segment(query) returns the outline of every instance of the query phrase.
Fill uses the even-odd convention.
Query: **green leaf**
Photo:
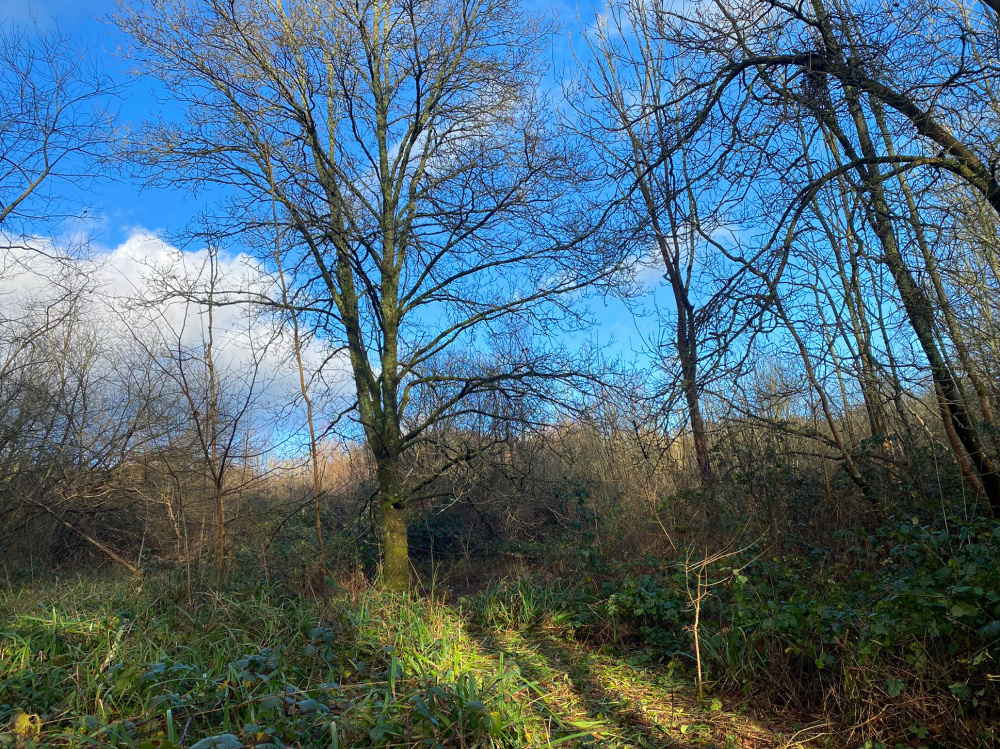
[[[910,725],[908,728],[909,731],[915,735],[917,739],[921,740],[925,738],[929,735],[929,731],[927,727],[922,725]]]
[[[968,604],[957,602],[952,605],[951,610],[951,615],[957,618],[963,616],[975,615],[976,610]]]
[[[277,713],[281,708],[282,703],[280,697],[276,695],[268,695],[261,700],[259,704],[259,712],[263,715],[272,715]]]
[[[550,747],[587,736],[593,736],[590,732],[585,731],[561,737],[558,739],[548,742],[546,745]]]
[[[240,749],[243,745],[238,737],[230,733],[226,733],[202,739],[193,745],[190,749]]]
[[[956,698],[961,699],[968,699],[971,695],[971,691],[967,685],[963,683],[956,683],[949,686],[949,689]]]
[[[891,698],[896,698],[904,691],[905,685],[903,681],[895,678],[891,678],[886,681],[886,691]]]

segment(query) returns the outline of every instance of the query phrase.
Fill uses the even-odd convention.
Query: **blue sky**
[[[159,113],[163,107],[153,93],[148,82],[128,81],[118,47],[115,29],[106,22],[107,16],[116,10],[116,0],[0,0],[0,20],[4,25],[37,23],[41,27],[58,26],[60,30],[81,40],[93,49],[109,73],[125,84],[119,108],[123,123],[138,127],[143,119]],[[80,200],[87,206],[95,250],[111,253],[137,234],[151,233],[168,238],[183,230],[211,197],[206,195],[196,198],[183,191],[159,187],[142,189],[135,183],[123,177],[112,177]],[[608,346],[611,353],[633,359],[645,347],[643,340],[656,334],[652,316],[636,319],[620,300],[593,300],[592,309],[599,326],[593,333],[602,345]],[[571,30],[577,27],[577,6],[555,0],[527,0],[532,6],[554,13],[563,29]],[[568,44],[560,38],[552,49],[553,64],[558,68],[571,62]],[[655,299],[661,305],[667,305],[666,289],[662,287],[644,303],[648,306]],[[580,4],[580,17],[593,16],[593,5]]]
[[[119,43],[114,27],[106,20],[117,8],[117,0],[0,0],[0,20],[4,25],[37,23],[41,27],[57,26],[61,31],[79,39],[95,52],[108,72],[125,85],[119,107],[123,122],[137,128],[143,119],[159,113],[164,108],[152,92],[149,82],[128,81],[124,63],[118,52]],[[100,244],[112,247],[122,244],[137,228],[168,234],[181,230],[204,203],[181,191],[161,188],[137,190],[137,184],[119,179],[112,180],[84,198],[90,216],[94,216]],[[573,6],[558,1],[528,0],[530,4],[557,15],[562,26],[576,25],[576,11]],[[569,61],[568,45],[557,42],[553,49],[553,59],[557,66]]]
[[[92,50],[107,72],[124,85],[118,107],[123,122],[136,126],[145,118],[160,110],[161,105],[152,94],[148,83],[128,82],[123,59],[118,54],[118,42],[114,28],[105,20],[116,8],[115,0],[0,0],[0,17],[5,25],[13,24],[24,25],[34,22],[44,28],[58,27],[60,31],[75,38]],[[119,246],[140,229],[162,234],[170,234],[183,228],[197,211],[198,201],[181,191],[160,188],[140,190],[138,185],[126,179],[113,177],[82,198],[81,202],[87,206],[96,245],[111,248]]]

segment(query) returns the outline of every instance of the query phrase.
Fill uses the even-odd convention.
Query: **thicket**
[[[6,719],[26,708],[66,728],[68,717],[94,713],[87,690],[102,694],[102,728],[143,715],[162,730],[162,706],[177,699],[176,715],[211,714],[188,727],[202,736],[265,723],[285,738],[326,730],[315,713],[295,724],[296,708],[264,721],[245,707],[259,693],[218,690],[236,664],[257,662],[231,640],[234,623],[246,622],[242,643],[280,643],[291,662],[313,648],[330,648],[325,681],[339,668],[385,670],[386,648],[413,648],[436,664],[430,671],[403,669],[415,681],[392,709],[361,700],[357,714],[338,702],[340,691],[306,696],[344,714],[341,738],[384,711],[388,736],[403,730],[441,737],[414,714],[431,672],[448,682],[436,695],[442,710],[485,741],[513,741],[527,715],[484,719],[478,703],[516,710],[531,688],[486,666],[473,680],[488,696],[469,697],[464,674],[474,661],[445,669],[420,628],[453,620],[439,600],[460,608],[473,631],[543,633],[619,652],[638,650],[661,669],[697,683],[705,704],[739,704],[762,714],[777,709],[803,725],[819,719],[834,736],[832,745],[989,746],[996,741],[997,661],[1000,638],[1000,525],[975,515],[975,504],[963,501],[959,468],[935,472],[934,459],[910,466],[912,484],[941,486],[939,495],[899,497],[891,490],[874,506],[845,475],[828,482],[819,456],[802,456],[799,439],[730,425],[727,446],[742,445],[747,454],[714,455],[717,465],[731,466],[710,492],[701,488],[693,448],[680,442],[654,462],[623,432],[566,423],[558,429],[524,436],[491,453],[449,487],[446,498],[414,511],[410,525],[415,587],[428,601],[403,605],[367,592],[380,614],[330,588],[331,580],[355,569],[362,590],[378,575],[378,542],[365,515],[374,484],[363,454],[331,453],[329,470],[345,477],[340,492],[322,498],[325,558],[317,557],[308,476],[271,478],[246,500],[247,526],[234,536],[228,586],[215,593],[214,539],[185,546],[147,529],[142,571],[154,593],[146,610],[104,626],[128,606],[120,594],[113,605],[85,585],[59,592],[57,609],[30,611],[32,584],[97,561],[65,549],[58,559],[7,565],[7,646]],[[69,670],[90,663],[79,704],[64,700],[58,654]],[[132,626],[144,645],[126,658],[112,652],[116,633]],[[297,685],[319,675],[302,664],[287,666],[276,683]],[[359,616],[399,624],[377,635],[349,623]],[[152,687],[161,671],[182,685],[165,696]],[[332,619],[349,628],[314,635]],[[883,465],[874,460],[860,464],[875,478]],[[750,475],[737,474],[739,464],[756,467]],[[227,641],[223,658],[212,637]],[[110,702],[118,683],[123,703]],[[211,674],[184,681],[187,671]],[[271,594],[263,614],[254,607]]]

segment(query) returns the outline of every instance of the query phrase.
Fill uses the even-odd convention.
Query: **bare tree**
[[[710,2],[657,9],[662,54],[674,64],[671,92],[655,109],[672,113],[681,107],[686,114],[675,144],[727,144],[731,153],[725,179],[753,186],[747,212],[754,212],[757,237],[726,253],[759,279],[761,309],[774,313],[793,336],[800,332],[779,296],[791,286],[813,294],[820,286],[789,278],[795,271],[793,257],[807,242],[824,237],[839,244],[845,237],[832,229],[816,200],[834,185],[846,190],[847,244],[878,251],[878,264],[892,280],[892,289],[936,391],[944,424],[973,487],[985,494],[994,512],[1000,512],[1000,477],[997,460],[982,437],[979,420],[991,421],[991,403],[973,365],[940,284],[923,217],[928,208],[917,203],[929,184],[947,178],[980,195],[984,202],[1000,211],[1000,190],[990,166],[997,154],[992,86],[994,18],[974,14],[963,6],[942,6],[915,1],[870,12],[842,0],[815,0],[791,7],[778,2]],[[883,423],[867,339],[860,348],[862,388],[868,398],[873,432]],[[852,288],[856,334],[869,339],[861,306],[876,287],[873,273],[869,285]],[[949,348],[970,379],[978,398],[970,400]],[[821,371],[808,361],[809,377],[822,401]],[[808,360],[823,350],[800,339],[795,346]],[[841,440],[838,449],[847,468],[854,462],[849,445]],[[677,145],[651,164],[656,169],[677,152]],[[835,413],[823,402],[833,436]],[[828,365],[838,371],[835,345]],[[899,238],[912,235],[914,253]],[[929,289],[920,281],[920,272],[931,277]]]
[[[570,190],[577,166],[572,149],[553,138],[538,89],[539,59],[548,29],[509,0],[389,1],[159,0],[123,8],[118,20],[135,41],[135,55],[188,115],[183,122],[151,124],[139,154],[154,179],[229,186],[228,232],[272,230],[271,200],[294,241],[285,243],[282,266],[292,288],[309,290],[314,324],[347,350],[357,398],[357,417],[376,462],[384,581],[396,588],[408,585],[406,507],[438,475],[462,460],[463,452],[446,451],[427,476],[407,481],[402,465],[404,454],[429,437],[435,425],[475,412],[502,420],[504,399],[487,395],[566,377],[570,369],[563,359],[537,351],[529,330],[573,319],[569,306],[582,289],[606,279],[616,266],[607,255],[574,252],[594,217]],[[450,353],[462,352],[463,367],[442,364]]]
[[[94,288],[81,269],[70,263],[63,249],[55,250],[39,237],[56,222],[69,217],[78,202],[71,193],[87,188],[102,173],[115,131],[110,105],[116,90],[88,53],[61,32],[9,25],[0,32],[0,391],[4,406],[0,407],[0,479],[10,490],[29,464],[33,450],[38,458],[61,453],[56,444],[72,439],[57,426],[79,418],[66,399],[69,392],[90,392],[81,379],[75,383],[65,366],[51,383],[42,378],[53,373],[45,368],[45,357],[54,355],[52,342],[62,337],[67,347],[79,339],[81,309]],[[27,498],[48,512],[54,509],[38,493],[28,492]],[[58,356],[66,364],[71,352],[63,349]],[[80,434],[70,442],[85,450]],[[52,468],[65,462],[41,461]],[[89,375],[90,366],[80,365]],[[59,521],[70,527],[64,516]]]
[[[713,144],[683,138],[682,130],[690,112],[676,97],[675,79],[679,69],[663,25],[670,2],[629,0],[610,3],[592,25],[582,27],[583,49],[576,57],[577,67],[564,86],[572,109],[573,125],[589,147],[607,180],[605,192],[613,206],[617,241],[635,248],[639,256],[653,254],[659,258],[672,296],[674,325],[672,347],[679,369],[679,380],[703,488],[710,486],[712,475],[707,428],[700,401],[707,379],[733,330],[727,323],[724,309],[736,283],[732,277],[715,284],[706,271],[712,244],[705,240],[727,225],[728,211],[738,200],[716,177],[725,168],[727,153],[721,141]],[[715,347],[703,346],[710,336]]]
[[[280,330],[258,323],[249,311],[222,327],[216,319],[219,308],[225,309],[225,295],[219,292],[225,282],[217,248],[211,247],[204,252],[200,264],[192,268],[182,262],[154,269],[149,281],[152,287],[148,298],[131,300],[131,306],[145,312],[144,319],[134,313],[133,336],[160,373],[172,383],[173,412],[165,415],[188,435],[188,451],[180,453],[183,461],[193,458],[207,493],[215,535],[216,578],[220,583],[225,577],[232,540],[232,525],[240,516],[239,499],[263,477],[252,467],[267,448],[263,436],[271,381],[275,373],[263,365]],[[171,470],[169,454],[164,453],[159,458]]]
[[[41,223],[70,216],[73,191],[86,190],[103,170],[115,136],[113,113],[110,107],[117,90],[87,51],[61,32],[10,26],[0,32],[0,228],[9,240],[19,232],[38,233]]]

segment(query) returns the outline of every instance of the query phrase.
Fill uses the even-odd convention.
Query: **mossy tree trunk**
[[[395,461],[386,460],[377,469],[379,492],[379,535],[382,557],[382,582],[390,590],[405,591],[409,585],[409,565],[405,497]]]

